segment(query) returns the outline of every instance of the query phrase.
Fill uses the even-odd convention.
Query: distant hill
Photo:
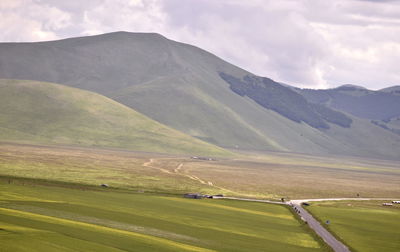
[[[214,55],[193,46],[169,40],[157,34],[117,32],[102,35],[36,43],[0,43],[0,78],[27,79],[54,82],[97,92],[115,100],[161,123],[197,138],[222,147],[255,150],[264,150],[302,152],[314,154],[339,154],[397,158],[400,151],[400,137],[370,122],[339,111],[327,104],[311,100],[303,94],[269,79],[256,76],[222,60]]]
[[[399,95],[400,97],[400,86],[398,85],[396,86],[394,86],[378,90],[381,92],[392,93],[390,94]]]
[[[305,97],[308,101],[319,104],[325,105],[331,108],[351,114],[358,117],[374,120],[389,120],[392,118],[400,116],[400,96],[395,94],[397,88],[389,88],[384,90],[374,91],[357,86],[344,85],[337,88],[324,90],[300,89],[296,90]]]
[[[335,88],[337,90],[347,91],[358,90],[367,90],[366,88],[358,85],[350,84],[345,84]]]
[[[164,126],[129,108],[103,96],[90,92],[56,84],[33,81],[10,80],[0,79],[0,141],[15,141],[32,143],[77,145],[86,146],[112,147],[154,152],[200,154],[205,155],[229,155],[229,152],[196,139]]]

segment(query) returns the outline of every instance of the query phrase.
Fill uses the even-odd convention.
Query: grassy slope
[[[399,137],[378,128],[374,130],[374,136],[364,129],[368,127],[363,120],[348,129],[326,132],[317,130],[307,125],[294,122],[270,110],[265,109],[248,98],[239,96],[230,90],[228,84],[218,76],[219,71],[238,77],[250,74],[198,48],[169,40],[157,34],[138,34],[121,32],[88,37],[41,43],[5,43],[0,45],[0,61],[2,65],[0,76],[11,78],[33,79],[51,81],[99,92],[120,102],[166,125],[220,146],[245,149],[293,151],[316,154],[327,153],[363,155],[384,155],[397,158],[400,147]]]
[[[350,202],[329,202],[313,203],[308,209],[321,220],[330,220],[331,224],[327,227],[331,230],[356,251],[361,251],[365,252],[372,251],[400,251],[400,206],[387,207],[381,206],[382,202],[375,201],[361,202]]]
[[[175,153],[188,153],[208,155],[229,155],[229,152],[186,135],[162,125],[121,104],[103,96],[90,92],[55,84],[31,81],[2,80],[0,82],[0,139],[8,141],[27,141],[35,143],[52,143],[91,146],[114,147],[145,151]]]
[[[326,251],[307,231],[306,227],[296,220],[287,207],[257,203],[214,200],[198,200],[142,194],[131,194],[120,192],[93,191],[41,186],[5,184],[1,180],[0,185],[0,240],[2,248],[8,251],[42,251],[47,250],[68,251],[72,250],[145,251]]]

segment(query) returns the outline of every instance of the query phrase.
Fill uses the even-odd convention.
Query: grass
[[[226,195],[276,199],[285,198],[296,198],[355,197],[358,192],[363,197],[400,197],[400,170],[395,162],[387,161],[349,159],[340,159],[332,157],[313,157],[296,154],[271,153],[262,155],[249,154],[245,157],[233,159],[219,159],[215,161],[200,161],[191,159],[186,156],[175,156],[150,153],[89,148],[21,145],[2,143],[0,147],[0,176],[19,177],[60,181],[98,186],[104,182],[115,188],[122,188],[137,191],[178,193],[193,192],[199,192],[212,194],[222,193]]]
[[[27,185],[8,184],[6,180],[0,180],[0,246],[7,251],[45,251],[49,250],[66,251],[74,250],[87,251],[319,251],[328,251],[308,230],[305,226],[296,219],[287,207],[260,203],[214,200],[196,200],[173,196],[133,193],[109,189],[97,191],[82,187],[78,188],[31,184]]]
[[[138,191],[164,192],[175,193],[182,193],[190,191],[199,191],[204,192],[208,188],[203,186],[198,182],[176,174],[162,172],[159,168],[150,166],[142,166],[146,163],[149,162],[150,158],[174,158],[173,156],[125,151],[63,147],[57,147],[5,144],[0,144],[0,174],[4,176],[40,179],[98,186],[100,184],[105,183],[114,188],[123,188]]]
[[[18,141],[27,143],[56,144],[121,148],[142,151],[169,153],[221,156],[228,156],[233,154],[225,150],[199,140],[167,127],[131,109],[108,98],[91,92],[52,83],[29,81],[0,79],[0,107],[2,111],[0,115],[0,139],[4,141]]]
[[[182,171],[198,177],[205,181],[211,181],[214,186],[227,189],[228,193],[239,194],[249,197],[261,197],[278,199],[282,197],[290,199],[338,197],[356,197],[357,193],[364,197],[400,197],[400,171],[398,162],[379,160],[360,159],[347,157],[323,157],[286,153],[275,153],[271,152],[257,155],[248,153],[246,157],[220,160],[215,162],[202,162],[184,161]],[[182,161],[176,161],[171,167]]]
[[[349,201],[345,202],[325,202],[313,203],[308,209],[314,216],[323,221],[330,220],[331,224],[328,225],[324,224],[328,229],[352,248],[352,251],[385,251],[389,252],[400,251],[400,206],[396,205],[392,207],[382,206],[382,203],[387,201]]]

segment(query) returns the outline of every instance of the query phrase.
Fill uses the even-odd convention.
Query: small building
[[[184,193],[184,198],[200,199],[204,198],[204,195],[197,193],[186,193],[185,195]]]
[[[392,201],[393,204],[400,204],[400,201]]]
[[[102,184],[99,186],[107,188],[110,186],[107,184]]]
[[[216,161],[216,159],[210,157],[206,157],[192,156],[191,159],[194,159],[206,161]]]
[[[393,204],[391,203],[384,203],[381,205],[386,206],[393,206]]]

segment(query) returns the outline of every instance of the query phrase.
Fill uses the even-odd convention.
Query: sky
[[[175,0],[71,0],[67,1],[55,0],[0,0],[0,42],[28,42],[52,40],[118,31],[141,32],[156,32],[174,40],[195,45],[213,53],[227,61],[258,75],[268,77],[277,81],[305,88],[330,88],[345,84],[360,85],[374,90],[400,84],[400,34],[400,0],[330,0]]]

